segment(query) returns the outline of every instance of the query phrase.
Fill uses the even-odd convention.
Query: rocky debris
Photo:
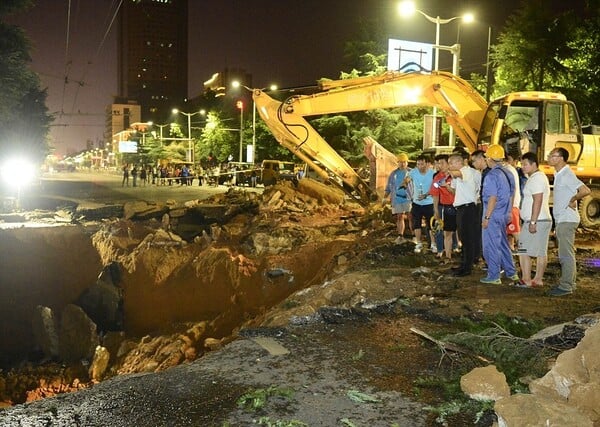
[[[69,366],[53,363],[48,363],[40,366],[28,363],[21,366],[17,369],[12,369],[0,376],[0,408],[20,403],[33,401],[88,388],[90,384],[86,381],[87,373],[84,364],[74,364]]]
[[[600,323],[586,330],[585,335],[575,348],[565,351],[558,356],[555,364],[549,372],[542,378],[534,381],[530,384],[530,390],[535,396],[546,397],[576,407],[588,416],[594,422],[600,422],[600,407],[598,403],[598,390],[600,390]]]
[[[89,377],[94,381],[100,381],[103,377],[108,367],[109,362],[110,358],[110,353],[106,348],[101,346],[97,346],[95,350],[94,356],[89,370]]]
[[[52,359],[57,358],[59,354],[59,343],[55,319],[52,310],[49,308],[38,305],[34,311],[32,320],[33,334],[35,347],[41,349],[41,350],[45,357]]]
[[[100,331],[117,331],[123,329],[123,310],[122,289],[117,285],[120,280],[120,272],[117,264],[113,262],[104,268],[97,281],[83,292],[76,302],[94,322]]]
[[[109,218],[123,218],[125,210],[123,205],[108,205],[92,207],[78,205],[71,216],[73,220],[84,221],[103,221]]]
[[[496,400],[494,408],[498,417],[498,426],[532,425],[583,426],[592,426],[600,422],[600,406],[598,406],[598,397],[600,393],[600,323],[587,329],[583,338],[575,348],[563,352],[558,356],[554,365],[545,376],[529,383],[530,394],[511,394],[503,374],[499,373],[493,365],[483,368],[477,368],[461,378],[461,389],[472,398],[479,400]],[[597,316],[581,316],[589,319]]]
[[[510,396],[510,388],[503,373],[499,372],[494,364],[484,367],[476,368],[461,378],[460,382],[461,390],[471,398],[476,400],[485,401],[493,400],[494,401]]]
[[[291,181],[284,181],[265,190],[262,197],[263,202],[260,206],[260,212],[286,211],[292,213],[308,213],[318,208],[318,207],[331,205],[338,206],[343,204],[345,200],[345,194],[341,189],[326,185],[318,181],[308,178],[300,180],[296,186]]]
[[[169,208],[165,205],[161,203],[151,203],[143,201],[126,202],[123,207],[123,218],[127,220],[132,219],[143,220],[153,218],[161,218],[163,214],[168,212]]]
[[[590,419],[575,408],[564,403],[555,400],[528,394],[516,394],[508,398],[502,399],[496,402],[494,408],[498,417],[498,427],[523,426],[550,426],[573,427],[592,427],[594,424]]]
[[[69,304],[63,310],[60,317],[59,340],[59,351],[60,359],[67,363],[77,362],[83,359],[87,360],[91,360],[99,343],[96,325],[87,315],[82,308],[73,304]]]
[[[143,337],[138,343],[128,340],[122,342],[117,354],[119,359],[116,365],[117,374],[140,372],[158,372],[177,365],[185,361],[193,360],[203,353],[205,348],[213,349],[206,345],[206,340],[213,340],[205,337],[209,326],[207,322],[203,321],[194,324],[188,325],[188,329],[182,333],[166,334],[154,337],[148,336]]]
[[[600,313],[590,313],[578,317],[572,321],[550,326],[538,332],[529,338],[538,342],[557,348],[568,349],[572,348],[578,344],[585,334],[585,331],[590,327],[600,323]]]

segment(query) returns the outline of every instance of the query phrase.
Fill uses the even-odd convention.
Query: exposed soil
[[[181,307],[181,321],[190,321],[201,295],[194,295],[183,284],[205,276],[205,285],[218,283],[205,273],[210,264],[244,291],[227,304],[242,306],[241,330],[230,321],[220,325],[234,335],[221,341],[228,344],[197,359],[157,373],[116,376],[82,391],[0,410],[0,424],[10,426],[102,426],[206,426],[289,425],[275,422],[297,420],[311,426],[354,425],[358,426],[435,425],[435,416],[423,408],[444,402],[448,397],[441,388],[423,386],[424,379],[446,377],[482,362],[468,356],[456,357],[443,352],[434,344],[411,331],[412,327],[437,337],[460,330],[461,318],[476,322],[499,315],[544,325],[570,321],[582,314],[600,311],[600,278],[598,233],[582,230],[577,236],[578,290],[572,295],[558,299],[544,295],[561,274],[555,249],[551,249],[544,289],[519,290],[506,281],[500,287],[478,283],[484,272],[478,269],[468,278],[453,278],[432,253],[414,255],[412,244],[394,245],[395,231],[386,211],[357,216],[358,207],[338,209],[330,207],[314,210],[310,215],[282,210],[253,218],[239,216],[228,230],[237,230],[209,247],[188,247],[190,268],[173,269],[179,288],[168,288],[169,281],[149,288],[142,286],[157,279],[148,273],[167,258],[155,262],[152,268],[125,273],[130,334],[151,333],[167,320],[170,307]],[[261,256],[249,253],[243,236],[265,230],[272,236],[283,230],[286,237],[297,236],[293,249]],[[273,394],[259,410],[240,408],[236,403],[245,393],[271,387]],[[223,301],[209,302],[196,321],[209,320],[210,310],[221,313],[231,308]],[[274,268],[292,272],[294,280],[290,286],[289,275],[265,275]],[[473,425],[473,418],[454,417],[451,425]],[[364,393],[362,402],[351,399],[353,391]],[[285,388],[294,391],[290,397],[276,395]],[[246,275],[239,268],[252,265]],[[491,418],[485,418],[480,425],[489,425]],[[224,251],[230,261],[216,255]],[[202,253],[203,265],[196,261]]]

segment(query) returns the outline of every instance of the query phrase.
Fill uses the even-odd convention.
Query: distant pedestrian
[[[145,167],[142,167],[140,173],[141,186],[143,186],[145,187],[147,179],[147,171]]]
[[[126,164],[123,166],[122,173],[123,171],[122,187],[127,186],[129,186],[129,166],[130,165]]]
[[[548,164],[554,167],[555,171],[553,194],[553,212],[556,235],[558,242],[558,254],[561,267],[561,277],[558,285],[550,290],[549,295],[554,296],[562,296],[570,294],[576,289],[576,266],[574,241],[575,233],[580,221],[577,202],[591,193],[590,189],[578,179],[568,165],[569,154],[566,149],[559,147],[553,149],[548,156]]]
[[[135,187],[137,186],[138,170],[137,165],[134,165],[134,166],[131,171],[132,180],[133,184],[132,182],[133,187]]]

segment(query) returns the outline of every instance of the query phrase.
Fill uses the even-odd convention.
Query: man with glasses
[[[552,150],[548,156],[548,164],[555,169],[553,196],[553,213],[555,224],[555,230],[558,243],[558,254],[561,267],[561,276],[559,284],[548,292],[550,296],[562,296],[571,294],[576,289],[576,271],[575,248],[574,243],[576,230],[580,221],[577,201],[590,194],[591,190],[577,178],[567,164],[569,156],[568,151],[560,146]]]

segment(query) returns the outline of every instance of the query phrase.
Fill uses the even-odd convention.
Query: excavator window
[[[581,156],[583,146],[583,142],[580,138],[581,132],[580,122],[574,105],[569,102],[547,102],[545,112],[545,116],[544,153],[543,151],[544,158],[556,147],[561,147],[565,149],[569,152],[569,163],[576,164]]]

